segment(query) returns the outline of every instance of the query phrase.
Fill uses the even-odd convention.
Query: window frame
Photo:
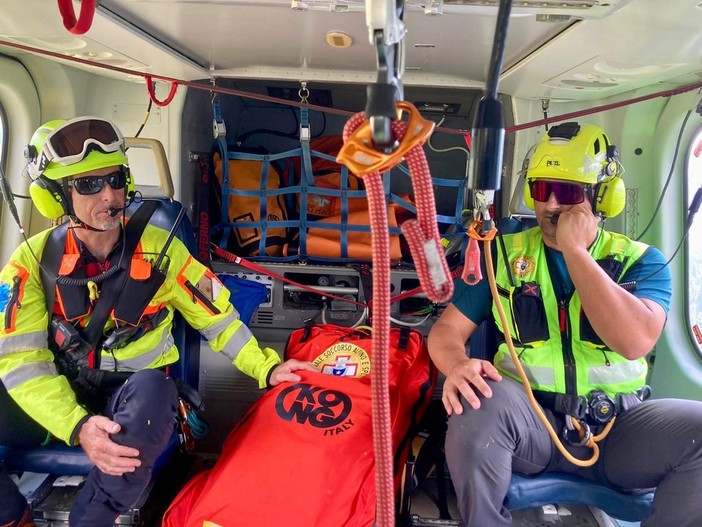
[[[693,278],[695,266],[702,272],[702,223],[698,213],[695,217],[686,236],[685,245],[685,316],[689,338],[696,349],[697,354],[702,358],[702,284]],[[698,144],[702,149],[702,124],[693,131],[687,150],[684,168],[684,183],[683,188],[685,208],[684,218],[686,222],[689,214],[689,208],[698,188],[702,189],[702,154],[695,157],[694,152]],[[692,182],[693,174],[699,174],[696,180]],[[696,168],[692,170],[694,164]]]
[[[7,160],[9,148],[7,113],[1,99],[0,101],[0,169],[5,178],[7,178]],[[0,225],[3,219],[4,203],[4,196],[0,193]]]

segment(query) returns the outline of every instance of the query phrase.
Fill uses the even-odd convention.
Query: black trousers
[[[160,370],[142,370],[131,375],[128,380],[114,390],[102,414],[121,425],[121,431],[111,437],[114,442],[139,449],[141,464],[135,472],[117,476],[106,475],[93,467],[80,493],[68,520],[71,527],[105,527],[112,526],[117,515],[128,510],[149,483],[154,462],[165,449],[173,433],[178,401],[175,382]],[[46,431],[40,427],[15,405],[7,405],[0,399],[0,444],[18,445],[17,437],[29,442],[21,443],[26,446],[38,445],[46,438]],[[10,508],[16,510],[20,502],[24,509],[24,499],[19,495],[22,501],[18,502],[16,487],[7,507],[7,515],[12,514]],[[8,474],[0,473],[0,491],[10,482]],[[5,425],[8,421],[4,411],[8,410],[16,420],[9,430]],[[5,494],[0,505],[0,520],[6,508]]]

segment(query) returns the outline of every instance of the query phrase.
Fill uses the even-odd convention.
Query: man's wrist
[[[276,364],[270,368],[266,376],[265,382],[266,388],[266,389],[270,389],[273,387],[270,382],[273,372],[277,367],[278,365]]]
[[[92,416],[91,414],[86,414],[76,425],[73,430],[69,439],[69,444],[73,446],[78,446],[80,443],[79,438],[80,432],[83,426]]]

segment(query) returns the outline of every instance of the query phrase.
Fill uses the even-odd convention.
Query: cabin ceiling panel
[[[7,40],[116,67],[187,80],[215,77],[285,79],[331,82],[366,83],[375,79],[375,52],[369,40],[362,0],[295,0],[299,9],[291,9],[292,0],[101,0],[91,30],[84,36],[72,36],[64,29],[55,0],[2,0],[0,7],[0,39]],[[509,27],[499,91],[521,98],[599,99],[658,83],[698,77],[702,67],[702,9],[698,0],[636,0],[592,1],[593,7],[584,7],[589,0],[534,1],[515,2]],[[484,5],[487,0],[443,0],[443,16],[426,15],[439,0],[407,0],[404,85],[482,87],[488,72],[497,8]],[[328,40],[351,43],[343,48],[329,46]],[[100,74],[124,78],[128,74],[104,71]],[[70,65],[97,72],[91,65]],[[0,51],[15,55],[19,52],[0,47]],[[130,80],[144,80],[138,75]]]
[[[271,75],[278,68],[283,77],[305,78],[308,72],[312,77],[333,80],[335,71],[344,76],[342,80],[353,81],[355,73],[364,82],[375,73],[375,52],[369,41],[365,15],[362,11],[335,12],[292,10],[289,2],[250,2],[213,0],[197,2],[178,0],[103,0],[102,7],[145,29],[157,38],[217,75],[238,77]],[[495,9],[476,12],[458,12],[443,16],[428,16],[417,10],[408,10],[404,19],[408,30],[405,40],[407,75],[404,82],[426,83],[439,80],[453,84],[481,85],[486,79],[494,31]],[[532,15],[514,15],[511,21],[512,30],[505,54],[505,64],[513,64],[562,30],[570,22],[552,23],[535,23]],[[327,44],[326,34],[331,31],[342,32],[350,37],[352,46],[342,49],[334,48]]]
[[[635,0],[603,20],[588,20],[580,22],[512,68],[506,68],[500,83],[500,90],[522,98],[557,98],[581,100],[603,98],[680,78],[694,78],[702,69],[702,10],[697,0],[678,0],[662,3],[657,0]]]
[[[51,52],[59,55],[51,60],[62,60],[57,57],[66,56],[65,63],[71,66],[103,75],[124,79],[127,75],[122,72],[110,71],[99,67],[107,66],[179,78],[201,77],[207,72],[197,65],[182,57],[175,58],[172,51],[148,41],[136,35],[133,29],[117,23],[97,12],[90,30],[84,35],[72,35],[64,27],[55,1],[41,0],[2,0],[0,6],[0,39]],[[0,45],[0,53],[19,56],[27,52]],[[70,61],[71,56],[92,62],[95,66]],[[130,80],[144,80],[141,76]],[[76,5],[77,12],[81,6]]]

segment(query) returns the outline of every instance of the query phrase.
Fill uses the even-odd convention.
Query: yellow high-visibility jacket
[[[0,304],[0,377],[8,392],[23,410],[55,436],[70,444],[75,444],[78,427],[88,416],[88,411],[80,405],[67,379],[58,373],[48,342],[49,317],[37,259],[41,260],[43,251],[52,228],[35,236],[16,250],[0,274]],[[112,371],[136,371],[147,368],[161,368],[177,361],[179,354],[171,334],[174,310],[178,310],[189,324],[203,335],[213,350],[227,356],[240,371],[258,380],[260,388],[265,387],[268,374],[281,360],[278,354],[270,348],[261,349],[254,337],[230,302],[230,293],[210,270],[195,259],[178,239],[173,239],[163,263],[168,263],[166,278],[144,311],[145,316],[166,309],[166,315],[157,326],[126,346],[101,354],[100,369]],[[169,234],[164,230],[147,224],[132,259],[129,284],[120,295],[120,303],[139,290],[138,282],[153,273],[150,264],[161,251]],[[80,247],[69,228],[58,275],[70,275],[80,260]],[[53,316],[65,317],[66,306],[74,301],[73,295],[61,295],[57,288]],[[86,327],[92,312],[92,303],[85,301],[85,312],[76,317],[74,308],[71,321]],[[114,310],[105,325],[105,331],[123,323],[116,320]]]
[[[537,227],[529,230],[504,236],[505,252],[497,251],[496,279],[500,300],[508,321],[510,333],[532,389],[543,391],[585,396],[595,389],[603,390],[613,400],[618,393],[632,393],[646,384],[647,364],[644,358],[629,360],[608,348],[592,328],[583,310],[577,290],[567,299],[559,301],[550,274],[541,229]],[[615,282],[621,280],[625,273],[648,249],[647,245],[629,239],[622,235],[599,229],[597,239],[588,250]],[[493,362],[500,373],[521,381],[506,345],[502,338]],[[503,326],[494,302],[492,310],[499,332],[503,333]],[[608,268],[617,276],[611,275]]]

